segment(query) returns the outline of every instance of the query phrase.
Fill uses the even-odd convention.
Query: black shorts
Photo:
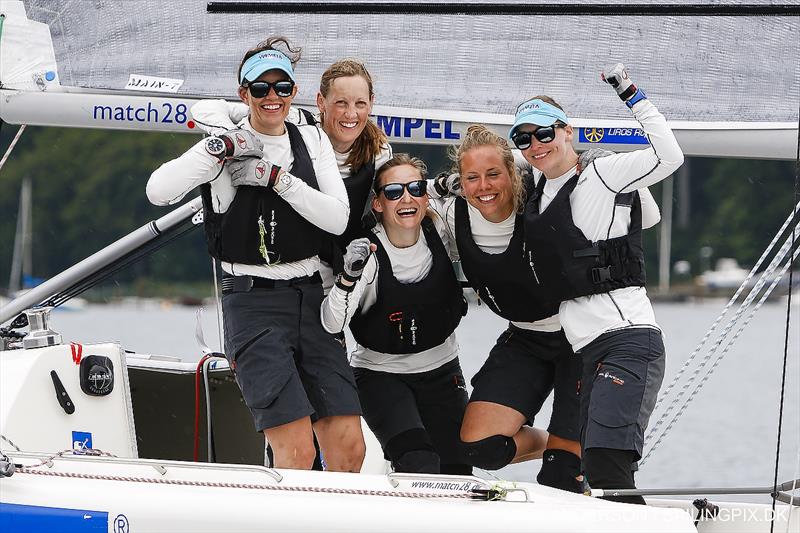
[[[644,432],[654,407],[658,391],[663,380],[665,365],[665,354],[662,336],[659,331],[651,328],[630,328],[607,333],[599,337],[580,350],[584,366],[581,394],[581,437],[583,449],[606,448],[635,451],[639,459],[642,453]]]
[[[303,279],[299,283],[271,288],[254,288],[242,291],[225,290],[222,298],[226,356],[230,362],[245,401],[252,414],[257,432],[310,416],[313,422],[324,417],[342,415],[360,415],[361,411],[354,379],[343,345],[322,327],[320,316],[320,306],[323,296],[319,275]]]
[[[473,390],[470,400],[497,403],[514,409],[523,414],[531,425],[551,391],[554,391],[553,411],[547,431],[562,438],[578,441],[579,437],[579,406],[578,385],[581,373],[581,359],[574,355],[563,331],[545,332],[526,330],[511,325],[501,334],[483,366],[471,380]]]
[[[381,372],[363,368],[354,368],[355,375],[365,420],[385,451],[388,442],[393,438],[412,429],[421,429],[425,430],[439,456],[442,466],[463,464],[458,446],[461,425],[468,398],[465,384],[458,358],[428,372],[404,374]]]

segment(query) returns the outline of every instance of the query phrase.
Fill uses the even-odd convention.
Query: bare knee
[[[366,447],[361,429],[360,416],[336,416],[323,418],[314,424],[314,430],[320,445],[327,470],[332,471],[355,472],[360,471],[366,452]]]
[[[272,449],[274,461],[272,466],[276,468],[298,469],[311,470],[316,456],[316,450],[313,445],[313,441],[305,442],[285,442],[281,440],[273,440],[268,443]]]

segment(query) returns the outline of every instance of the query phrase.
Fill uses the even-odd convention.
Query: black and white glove
[[[592,163],[595,159],[609,156],[614,154],[614,152],[606,150],[599,148],[592,148],[580,153],[578,161],[579,169],[582,170],[588,168]]]
[[[250,131],[238,128],[234,128],[223,133],[217,136],[208,137],[205,141],[205,147],[207,152],[221,161],[227,159],[239,159],[251,157],[261,158],[263,155],[263,144],[259,138]]]
[[[281,171],[281,167],[274,164],[265,158],[259,158],[251,157],[244,159],[234,159],[228,163],[228,169],[230,173],[232,185],[236,187],[245,185],[250,186],[263,186],[277,189],[276,184],[280,178],[287,177],[290,179],[289,175]]]
[[[441,172],[433,181],[434,188],[440,197],[451,196],[460,196],[462,192],[460,177],[458,173]]]
[[[343,278],[350,282],[355,282],[360,278],[369,257],[376,248],[374,244],[367,238],[356,238],[347,245],[343,259],[344,267]]]
[[[647,97],[643,91],[639,90],[632,82],[625,67],[621,62],[615,65],[608,68],[601,73],[601,79],[612,86],[622,101],[630,108],[637,102]]]

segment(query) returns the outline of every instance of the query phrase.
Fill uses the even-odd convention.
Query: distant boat
[[[745,281],[750,271],[741,267],[735,258],[721,258],[717,261],[715,270],[704,271],[700,278],[700,284],[709,289],[736,289]]]

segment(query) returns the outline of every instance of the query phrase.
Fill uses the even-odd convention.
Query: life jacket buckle
[[[591,274],[593,283],[597,284],[607,282],[612,280],[611,267],[607,266],[608,267],[596,267],[591,269]]]

